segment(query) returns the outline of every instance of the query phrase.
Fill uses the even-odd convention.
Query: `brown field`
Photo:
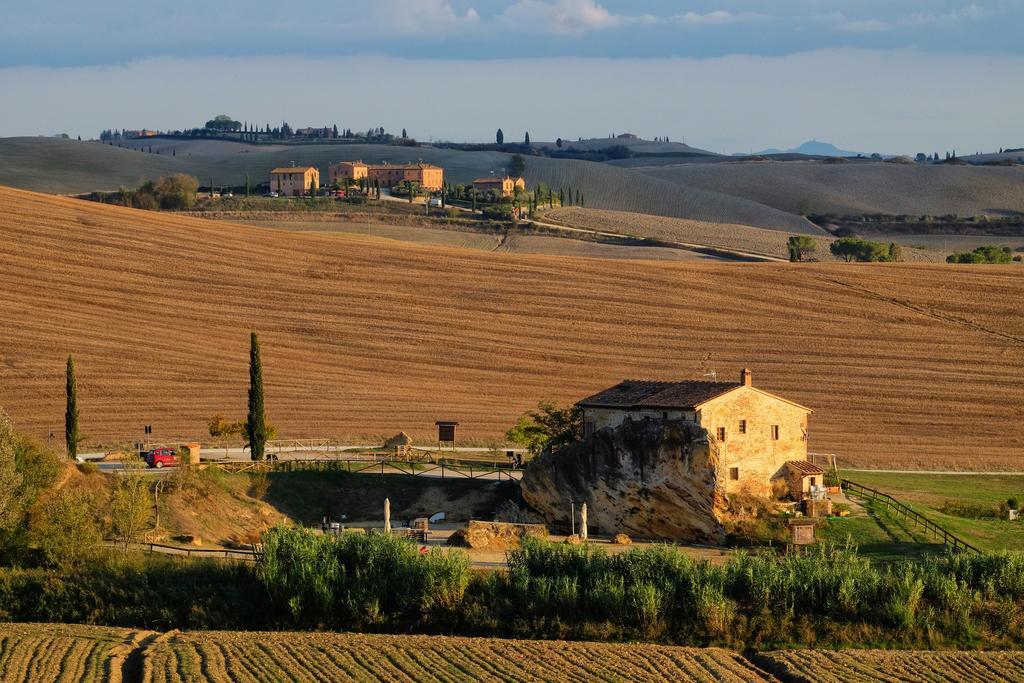
[[[488,251],[612,259],[696,260],[715,259],[692,251],[655,247],[614,245],[567,238],[538,235],[501,235],[432,227],[394,225],[332,220],[325,221],[261,220],[245,220],[247,224],[290,230],[329,233],[344,233],[379,237],[406,242],[443,247],[454,247]]]
[[[462,440],[498,441],[517,415],[544,399],[568,402],[624,378],[697,378],[712,368],[730,378],[749,365],[756,384],[813,407],[809,446],[863,466],[1018,470],[1024,442],[1024,316],[1020,316],[1024,285],[1019,267],[914,264],[662,263],[493,253],[411,244],[360,236],[298,233],[124,209],[0,188],[0,397],[18,426],[42,437],[62,433],[64,356],[73,352],[78,363],[81,428],[89,443],[140,438],[145,423],[161,438],[204,436],[208,419],[219,410],[241,419],[245,409],[249,329],[261,332],[268,415],[285,436],[345,437],[406,431],[429,443],[435,419],[459,419]]]
[[[566,226],[590,230],[603,231],[688,243],[728,250],[759,254],[788,259],[788,239],[791,233],[741,225],[723,224],[635,213],[570,207],[551,210],[543,213],[543,220]],[[902,255],[905,262],[944,262],[948,251],[903,247]],[[820,261],[839,261],[828,251],[833,238],[824,236],[816,237],[819,249],[813,257]],[[893,240],[901,243],[918,240],[904,236]]]
[[[862,650],[820,651],[801,650],[772,652],[759,655],[756,659],[789,682],[856,683],[882,681],[900,681],[916,683],[988,683],[996,681],[1024,681],[1024,652],[955,652]]]
[[[175,683],[191,681],[246,682],[289,680],[300,682],[327,681],[501,681],[511,683],[531,681],[720,681],[740,683],[770,680],[737,653],[715,648],[702,649],[638,644],[613,644],[425,636],[400,636],[318,633],[278,633],[196,632],[169,635],[146,649],[144,680],[150,683]]]
[[[122,658],[130,648],[133,632],[125,629],[56,624],[0,624],[0,680],[7,682],[33,682],[40,681],[65,683],[93,681],[110,681],[113,675],[120,681],[120,662],[114,657],[120,653]]]

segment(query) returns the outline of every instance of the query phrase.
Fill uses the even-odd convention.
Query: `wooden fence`
[[[229,559],[250,562],[255,562],[257,558],[256,550],[246,550],[199,548],[180,546],[174,546],[156,543],[130,543],[127,547],[131,550],[172,556],[183,557],[190,559]],[[123,549],[122,543],[108,542],[102,544],[111,549]]]
[[[493,479],[499,481],[518,481],[523,471],[508,467],[502,467],[487,463],[477,463],[469,461],[429,463],[380,458],[337,459],[313,458],[304,459],[271,460],[248,462],[229,462],[217,463],[218,467],[230,471],[261,471],[284,472],[309,471],[361,473],[372,474],[399,474],[416,477],[421,476],[437,478]]]
[[[840,483],[845,491],[883,504],[898,517],[903,514],[904,519],[910,520],[921,526],[928,532],[941,539],[943,544],[955,551],[971,551],[981,554],[981,550],[956,536],[921,514],[887,494],[870,487],[861,485],[843,478]]]

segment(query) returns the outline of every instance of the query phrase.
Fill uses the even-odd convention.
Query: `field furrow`
[[[835,453],[851,464],[927,469],[1017,469],[1024,446],[1024,315],[1024,279],[1018,266],[969,267],[932,264],[761,264],[633,262],[485,253],[402,243],[355,235],[297,233],[105,206],[0,188],[0,350],[0,404],[21,428],[42,438],[62,424],[64,359],[72,353],[78,369],[81,430],[97,444],[131,440],[141,424],[154,423],[157,439],[203,439],[209,418],[219,412],[238,417],[245,405],[249,329],[261,334],[268,415],[284,436],[362,440],[402,430],[428,443],[439,416],[459,419],[462,442],[493,442],[539,400],[573,401],[626,378],[687,379],[715,371],[721,379],[752,367],[756,385],[812,407],[810,450]]]

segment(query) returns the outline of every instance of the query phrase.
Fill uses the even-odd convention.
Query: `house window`
[[[771,429],[772,439],[774,440],[778,440],[779,438],[779,426],[777,425],[773,425]]]
[[[591,436],[595,430],[594,420],[584,420],[584,436],[587,437]]]
[[[662,419],[666,421],[668,420],[668,412],[666,411],[665,410],[662,414]]]
[[[729,470],[729,479],[732,481],[739,481],[739,467],[730,467]]]
[[[816,485],[816,477],[811,477],[810,476],[809,481],[811,487],[815,487]]]
[[[726,429],[723,427],[718,427],[717,430],[717,440],[721,442],[725,442],[726,438]]]
[[[747,421],[745,420],[740,420],[739,423],[739,433],[742,434],[746,434],[747,430]]]

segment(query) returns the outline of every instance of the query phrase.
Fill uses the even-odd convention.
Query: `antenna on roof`
[[[717,381],[717,374],[715,369],[710,369],[710,370],[702,376],[707,377],[711,377],[712,381]]]

